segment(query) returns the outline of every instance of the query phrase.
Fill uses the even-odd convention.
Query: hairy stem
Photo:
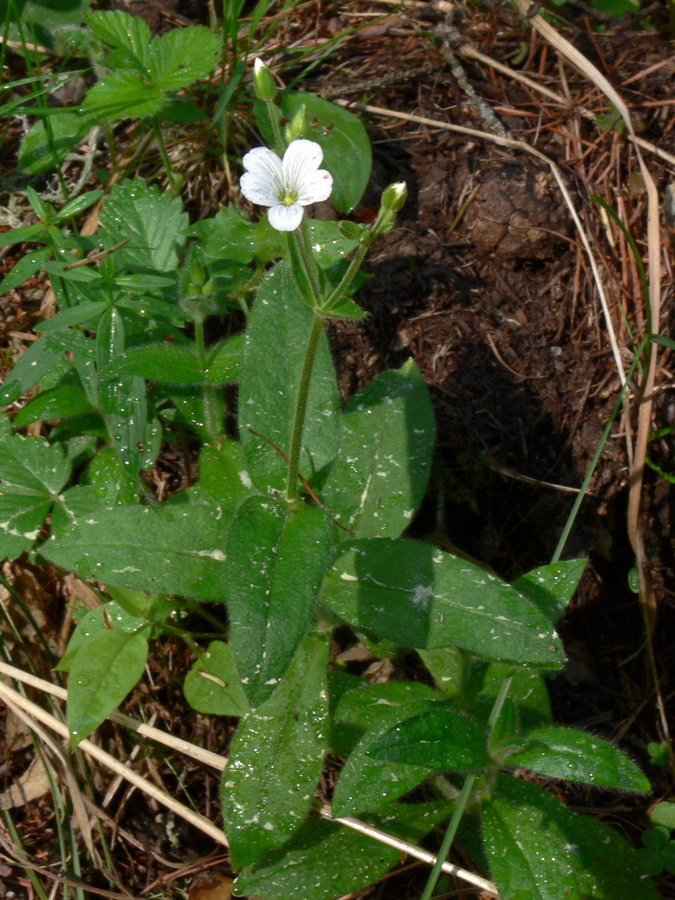
[[[295,500],[298,495],[298,477],[299,461],[310,386],[319,341],[323,331],[323,318],[318,312],[314,311],[313,319],[308,341],[299,385],[289,454],[288,477],[286,495],[289,501]]]

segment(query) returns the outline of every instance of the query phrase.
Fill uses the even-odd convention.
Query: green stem
[[[289,501],[295,500],[298,495],[298,475],[300,452],[311,379],[320,338],[323,332],[323,318],[315,309],[307,345],[305,357],[301,374],[290,446],[286,495]]]
[[[352,259],[342,279],[322,305],[326,310],[343,295],[348,289],[356,276],[372,242],[369,241],[366,245],[361,245]]]
[[[213,442],[217,441],[221,431],[218,410],[217,398],[215,386],[204,384],[204,390],[205,426]],[[194,325],[198,359],[201,370],[206,374],[207,362],[207,357],[205,344],[204,321],[200,318],[194,318]]]
[[[442,844],[420,900],[429,900],[432,896],[441,873],[443,865],[447,858],[463,815],[470,799],[477,776],[476,774],[469,774],[465,780],[451,819],[448,825]],[[512,680],[512,675],[504,679],[494,702],[488,721],[488,726],[490,733],[494,730],[508,693]]]
[[[173,195],[177,197],[175,175],[164,139],[162,134],[160,125],[156,117],[152,117],[152,122],[153,132],[157,141],[162,159],[166,169],[168,178],[171,185],[171,190]]]
[[[282,157],[287,147],[287,144],[282,133],[278,117],[279,111],[272,100],[265,102],[273,133],[277,153]]]
[[[301,224],[294,234],[296,236],[299,253],[302,259],[303,267],[309,280],[314,297],[313,298],[316,303],[320,303],[322,294],[318,276],[317,267],[315,260],[310,251],[310,238],[308,224],[304,214]]]
[[[442,871],[442,867],[448,855],[459,825],[471,795],[477,775],[471,773],[465,780],[453,814],[445,834],[442,844],[420,900],[430,900]]]

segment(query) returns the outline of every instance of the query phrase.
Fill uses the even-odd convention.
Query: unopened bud
[[[277,89],[274,77],[269,69],[260,58],[256,58],[254,62],[254,87],[256,95],[260,100],[266,102],[275,100]]]
[[[307,112],[305,104],[302,104],[297,110],[293,116],[292,120],[288,124],[285,129],[285,136],[288,143],[303,137],[307,128]]]
[[[390,185],[384,190],[381,200],[381,207],[386,210],[395,213],[399,212],[405,203],[408,195],[407,187],[405,182],[397,182]]]

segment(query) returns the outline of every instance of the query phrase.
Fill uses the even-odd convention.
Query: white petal
[[[255,173],[266,172],[270,174],[274,173],[280,177],[282,172],[282,162],[275,152],[266,147],[258,147],[251,150],[245,154],[242,160],[243,167],[247,171]]]
[[[286,187],[292,189],[299,189],[304,179],[316,171],[323,160],[323,151],[318,143],[304,139],[292,141],[284,155],[282,166],[283,170],[283,182]]]
[[[255,204],[269,207],[278,204],[279,200],[279,185],[275,178],[268,175],[261,176],[259,173],[249,172],[245,172],[240,179],[240,187],[243,194],[250,202]]]
[[[280,204],[272,207],[268,210],[268,216],[270,224],[277,230],[283,232],[288,232],[293,231],[300,225],[303,215],[303,209],[298,203],[291,206]]]
[[[298,187],[298,193],[297,202],[303,206],[327,200],[332,192],[333,184],[333,179],[331,174],[327,170],[319,169],[318,171],[304,178],[302,182]]]

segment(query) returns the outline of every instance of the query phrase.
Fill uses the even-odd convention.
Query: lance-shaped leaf
[[[285,453],[289,452],[300,378],[312,322],[313,313],[299,294],[286,263],[279,263],[267,277],[259,290],[254,307],[249,317],[242,365],[239,404],[239,430],[246,453],[248,468],[256,485],[266,493],[269,488],[284,489],[288,466],[272,442]],[[328,465],[334,458],[338,440],[338,417],[339,397],[335,373],[326,338],[322,335],[319,343],[308,400],[306,422],[303,434],[300,467],[306,478]]]
[[[649,781],[631,759],[609,742],[578,730],[561,727],[532,729],[525,737],[523,749],[508,757],[508,764],[532,770],[549,777],[599,785],[622,790],[649,792],[651,788]]]
[[[554,669],[559,668],[564,658],[559,638],[543,613],[510,585],[476,565],[419,541],[379,539],[355,541],[345,545],[327,571],[322,590],[322,599],[335,613],[351,624],[403,645],[420,649],[457,646],[482,657],[507,660]]]
[[[229,839],[234,869],[253,863],[271,848],[279,845],[299,829],[311,805],[327,747],[328,707],[326,687],[326,667],[328,659],[328,635],[309,634],[303,641],[282,683],[268,701],[242,718],[230,748],[230,762],[223,779],[222,798],[224,829]]]
[[[408,765],[403,762],[386,762],[369,753],[371,745],[401,722],[419,713],[428,711],[444,697],[424,684],[401,682],[377,685],[363,684],[348,693],[338,704],[335,714],[337,722],[359,727],[364,733],[349,757],[340,775],[333,799],[333,811],[336,816],[357,815],[364,810],[377,808],[385,802],[397,799],[421,783],[428,776],[428,769],[418,766]]]
[[[239,507],[229,532],[226,567],[226,593],[233,645],[239,671],[248,697],[253,706],[258,706],[271,695],[286,671],[312,619],[330,547],[330,521],[323,510],[303,504],[295,509],[266,497],[251,497]]]
[[[119,705],[130,690],[137,684],[144,670],[148,652],[147,637],[141,632],[130,634],[118,628],[106,628],[90,636],[78,650],[70,667],[67,717],[71,738],[71,746],[75,747],[106,719]]]
[[[487,736],[484,730],[461,711],[447,706],[442,709],[428,710],[399,723],[371,744],[368,750],[369,755],[378,759],[435,769],[464,771],[478,769],[488,766],[491,761],[487,751]]]
[[[580,816],[565,806],[540,787],[503,774],[499,776],[492,799],[483,804],[482,820],[485,848],[494,878],[504,900],[558,900],[562,898],[630,898],[634,900],[658,900],[658,894],[651,880],[646,877],[638,854],[624,838],[606,824],[588,816]]]
[[[353,894],[378,880],[400,860],[400,852],[340,824],[322,819],[311,819],[283,845],[268,852],[262,859],[245,869],[237,880],[237,893],[257,897],[263,900],[328,900]],[[450,816],[452,809],[451,804],[436,801],[424,804],[386,804],[379,813],[363,816],[369,824],[399,838],[417,843],[437,824]]]
[[[94,578],[107,584],[158,593],[179,594],[198,599],[224,601],[225,576],[224,567],[226,539],[234,510],[223,501],[217,505],[205,505],[195,491],[185,491],[158,507],[122,506],[99,509],[80,515],[74,511],[70,517],[73,525],[44,543],[40,552],[56,564],[76,572],[83,577]]]
[[[47,515],[70,476],[72,464],[61,445],[50,446],[45,440],[8,434],[0,442],[0,559],[17,557],[35,543]]]
[[[557,624],[568,606],[585,570],[587,563],[586,559],[580,558],[546,565],[533,570],[523,575],[513,582],[513,586],[533,601],[547,616],[553,625]]]
[[[341,417],[340,449],[322,493],[322,499],[333,516],[352,531],[354,537],[398,537],[409,524],[424,495],[430,471],[435,435],[434,415],[427,387],[414,361],[410,360],[398,371],[386,371],[349,401]]]

